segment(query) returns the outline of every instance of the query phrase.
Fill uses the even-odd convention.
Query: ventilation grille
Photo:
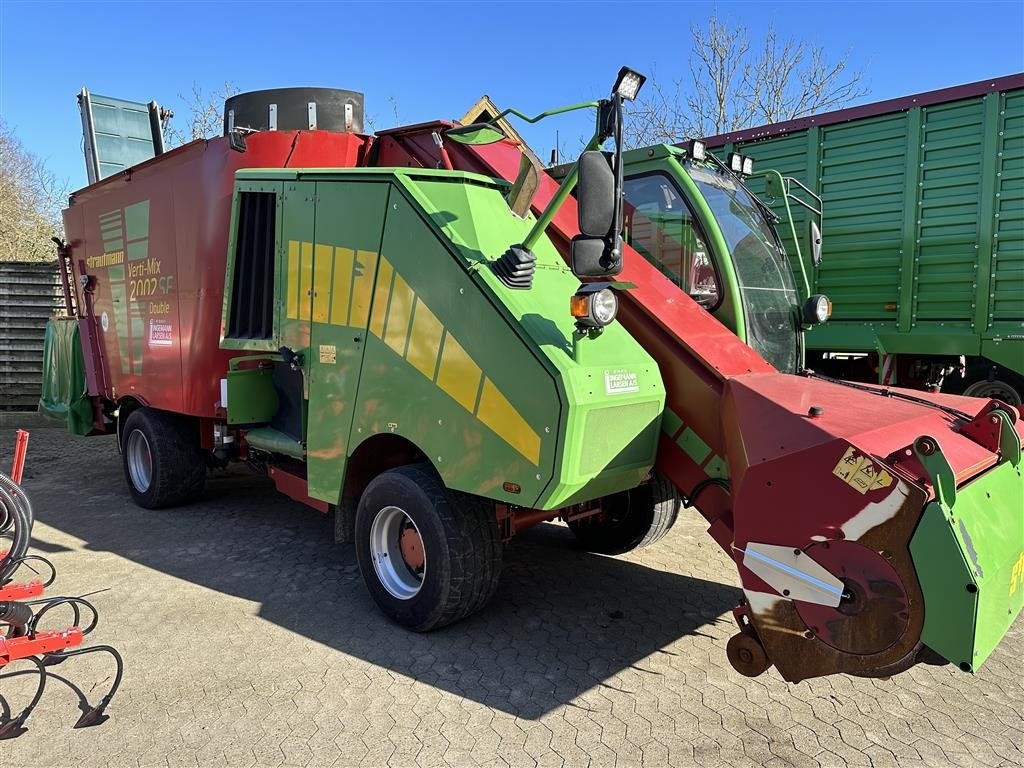
[[[230,311],[227,336],[242,339],[270,339],[273,331],[273,304],[276,221],[276,194],[267,192],[239,192],[239,210]]]

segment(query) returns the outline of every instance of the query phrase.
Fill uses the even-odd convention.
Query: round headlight
[[[597,292],[591,296],[589,315],[596,325],[601,326],[605,326],[611,323],[615,318],[617,314],[618,302],[617,298],[611,289],[606,288]]]
[[[826,295],[822,294],[817,294],[810,297],[807,301],[804,308],[804,322],[810,324],[818,324],[826,322],[830,317],[832,310],[832,304]]]

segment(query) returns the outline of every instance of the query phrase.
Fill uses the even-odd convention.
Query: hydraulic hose
[[[22,562],[29,545],[31,530],[31,510],[24,492],[4,475],[0,474],[7,482],[0,482],[0,509],[4,513],[0,520],[0,537],[11,540],[7,551],[0,560],[0,584],[4,583],[19,566]],[[16,490],[12,493],[9,489],[12,485]]]
[[[12,601],[0,601],[0,623],[8,624],[16,628],[22,628],[29,624],[33,616],[32,608],[28,604]]]
[[[11,478],[2,472],[0,472],[0,487],[4,488],[22,502],[23,507],[28,521],[28,525],[30,529],[34,523],[34,513],[30,502],[27,495],[19,484],[15,483]]]

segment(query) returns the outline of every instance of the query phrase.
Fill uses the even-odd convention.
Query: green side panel
[[[87,435],[93,428],[92,406],[88,398],[83,355],[77,320],[71,318],[53,318],[47,324],[44,340],[44,355],[42,391],[39,403],[39,413],[65,422],[70,432],[77,435]]]
[[[391,195],[370,312],[352,438],[353,444],[382,432],[404,435],[426,453],[449,487],[525,506],[554,508],[637,485],[653,462],[664,393],[657,365],[616,323],[597,338],[580,340],[579,361],[573,357],[573,324],[567,305],[578,284],[546,238],[536,246],[537,268],[531,291],[510,291],[495,278],[488,263],[525,236],[533,222],[510,215],[501,187],[435,174],[398,175]]]
[[[903,195],[905,183],[905,158],[909,143],[906,113],[875,118],[857,123],[831,126],[820,129],[822,149],[820,188],[823,202],[823,244],[828,250],[817,273],[817,292],[825,293],[832,299],[836,321],[871,319],[895,328],[901,280],[901,258],[903,243]]]
[[[957,491],[952,514],[947,516],[936,501],[928,505],[911,541],[910,550],[925,599],[925,623],[922,634],[923,642],[951,662],[968,671],[977,670],[994,650],[1024,606],[1024,483],[1020,467],[1005,462]]]
[[[973,318],[973,288],[977,279],[979,228],[982,200],[982,159],[984,136],[984,101],[979,98],[922,108],[922,163],[918,211],[917,251],[914,274],[917,289],[913,311],[914,320],[943,320],[970,324]]]
[[[898,349],[919,354],[979,354],[983,338],[1001,339],[1022,334],[1024,319],[1024,91],[1019,89],[793,132],[781,136],[743,143],[735,149],[755,158],[757,169],[773,168],[806,184],[824,199],[823,264],[814,273],[814,291],[828,294],[835,306],[832,320],[806,334],[808,349],[830,350],[841,336],[846,350],[878,350],[880,335],[889,336],[886,351]],[[996,360],[1024,374],[1024,355],[1004,348]],[[807,218],[795,207],[797,236],[805,236]],[[764,193],[764,180],[753,177],[750,186],[758,194]],[[778,213],[783,214],[781,201],[768,199]],[[781,232],[788,249],[792,238]],[[906,339],[892,342],[893,333]]]
[[[994,325],[1009,324],[1009,332],[1022,333],[1021,324],[1024,320],[1024,91],[1014,91],[1005,94],[1000,116],[998,143],[997,188],[997,200],[994,214],[996,221],[994,225],[990,322]],[[1020,360],[1015,369],[1024,373],[1024,360]]]
[[[981,345],[981,355],[1012,370],[1024,373],[1024,338],[1012,338],[1008,339],[996,337],[992,340],[984,340]]]
[[[311,340],[306,369],[309,380],[309,416],[306,432],[308,493],[313,497],[333,503],[340,501],[347,458],[355,442],[350,437],[364,355],[367,319],[359,301],[352,301],[364,284],[368,288],[374,279],[391,185],[382,179],[378,182],[317,182],[315,238],[311,283],[313,292]],[[399,390],[388,388],[371,393],[372,397],[379,398],[386,393],[393,397],[401,397]],[[396,359],[395,368],[403,364]]]
[[[445,202],[424,195],[425,211],[400,188],[392,189],[369,316],[364,316],[365,352],[353,427],[352,446],[377,434],[390,433],[406,437],[426,454],[450,488],[530,506],[552,476],[560,405],[554,378],[494,308],[489,296],[479,290],[459,259],[432,226],[431,215],[446,225],[451,217],[469,217],[473,212],[461,184],[441,185],[442,190],[429,190]],[[491,381],[522,420],[515,430],[540,448],[526,457],[478,416],[484,381]],[[482,210],[475,220],[480,227],[497,227],[510,217],[500,214],[501,197],[496,191],[484,189],[470,197]],[[519,495],[503,491],[505,481],[521,487]],[[478,198],[497,197],[494,205]],[[477,243],[480,236],[474,229],[470,234]]]
[[[549,510],[638,485],[653,464],[664,403],[664,389],[657,364],[617,322],[610,325],[599,336],[580,340],[574,353],[574,322],[567,305],[579,284],[547,238],[536,245],[537,269],[531,291],[511,291],[498,280],[489,265],[511,244],[521,241],[532,225],[532,218],[520,220],[510,214],[501,192],[475,185],[420,179],[407,187],[415,200],[423,206],[435,226],[448,238],[471,273],[479,291],[500,304],[500,322],[508,328],[508,343],[497,342],[495,325],[486,325],[463,310],[459,321],[479,346],[474,346],[485,374],[491,378],[542,439],[541,495],[532,505]],[[527,376],[530,368],[520,366],[510,352],[518,346],[531,349],[538,380],[543,367],[562,403],[557,425],[550,421],[556,415],[544,405],[543,389],[534,392]],[[543,472],[549,445],[547,428],[558,437],[551,476]]]
[[[770,169],[776,170],[784,176],[792,176],[802,180],[808,176],[807,137],[803,133],[749,146],[749,152],[755,160],[755,171]],[[786,221],[785,200],[777,197],[774,198],[766,194],[766,179],[756,176],[750,179],[748,185],[752,192],[768,203],[782,220],[777,229],[787,254],[797,253],[789,228],[781,224]],[[792,210],[795,229],[799,236],[806,232],[807,225],[807,212],[796,205]],[[803,240],[800,248],[806,253]]]
[[[227,424],[232,425],[261,424],[269,423],[278,409],[279,399],[273,384],[273,367],[253,367],[228,371],[227,376],[228,403]]]

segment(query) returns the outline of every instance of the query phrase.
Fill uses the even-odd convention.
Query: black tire
[[[1008,377],[995,377],[990,379],[986,376],[969,382],[965,387],[963,392],[965,396],[989,399],[997,399],[1016,407],[1021,406],[1024,395],[1024,388],[1019,383],[1010,381]]]
[[[206,462],[199,445],[198,425],[193,421],[177,415],[141,407],[128,416],[121,437],[121,454],[125,478],[132,497],[139,506],[148,509],[155,509],[182,504],[196,499],[204,489],[206,474]],[[132,471],[133,451],[147,449],[152,463],[148,485]],[[140,437],[144,442],[144,448],[138,448],[139,444]]]
[[[610,555],[622,554],[634,549],[651,545],[664,537],[674,524],[683,502],[675,487],[662,474],[655,472],[649,481],[637,487],[605,498],[602,503],[603,514],[568,522],[568,526],[582,546],[590,551]]]
[[[403,626],[418,632],[424,632],[453,623],[479,610],[490,600],[499,582],[503,549],[493,505],[480,498],[446,489],[430,464],[418,464],[387,471],[375,478],[362,493],[356,513],[355,541],[358,564],[369,593],[385,615]],[[390,508],[398,508],[412,522],[419,534],[426,563],[416,593],[402,599],[388,590],[375,567],[371,534],[375,520]]]

